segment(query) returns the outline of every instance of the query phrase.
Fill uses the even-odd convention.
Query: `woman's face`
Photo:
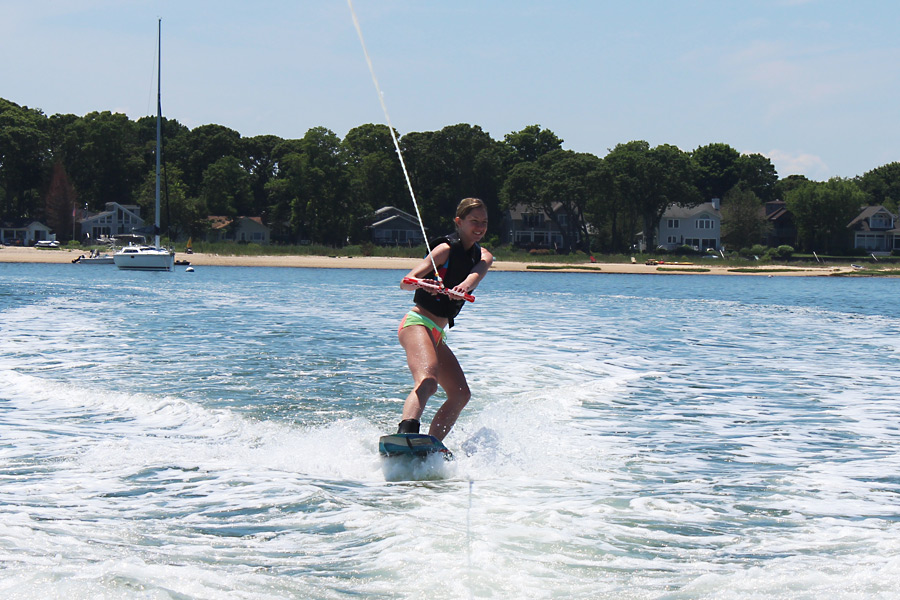
[[[468,243],[475,243],[480,241],[486,233],[488,222],[487,211],[483,208],[480,207],[472,209],[465,217],[455,219],[460,237],[463,240]]]

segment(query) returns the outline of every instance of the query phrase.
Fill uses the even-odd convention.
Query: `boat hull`
[[[81,257],[72,261],[75,264],[109,265],[114,264],[114,258],[111,256],[104,256],[100,257]]]
[[[142,249],[135,252],[127,250],[114,254],[114,262],[117,268],[124,270],[153,271],[172,271],[174,268],[174,254],[167,251],[152,249]]]

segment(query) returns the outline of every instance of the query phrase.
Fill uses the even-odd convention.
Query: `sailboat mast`
[[[161,139],[161,36],[161,18],[158,21],[158,64],[157,62],[158,80],[157,109],[156,132],[156,168],[155,191],[155,247],[160,248],[160,186],[161,152],[162,148]]]

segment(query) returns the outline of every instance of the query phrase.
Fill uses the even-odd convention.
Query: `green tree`
[[[595,201],[598,192],[600,159],[593,155],[561,150],[555,150],[543,155],[533,162],[522,162],[513,167],[506,180],[501,195],[505,207],[510,208],[516,205],[525,205],[529,211],[539,212],[555,223],[563,238],[563,249],[569,250],[580,246],[588,252],[589,237],[585,216],[588,206]]]
[[[604,159],[607,168],[602,173],[600,189],[616,196],[616,206],[623,216],[620,221],[626,227],[620,239],[629,243],[636,238],[638,225],[643,228],[643,235],[648,244],[654,241],[660,218],[670,204],[693,206],[701,202],[701,197],[696,186],[697,168],[690,155],[671,145],[661,145],[651,149],[647,141],[633,141],[625,144],[618,144]]]
[[[760,154],[741,154],[735,162],[735,167],[738,174],[738,181],[751,191],[764,203],[774,200],[778,178],[776,170],[770,159]]]
[[[135,122],[128,119],[126,115],[105,111],[90,113],[72,122],[66,127],[62,149],[66,169],[81,199],[93,210],[102,209],[107,202],[131,204],[143,179],[145,168]]]
[[[204,203],[211,214],[231,217],[242,216],[256,216],[247,214],[252,211],[252,193],[249,174],[242,167],[239,160],[233,156],[225,156],[218,159],[205,170],[199,198]]]
[[[616,191],[616,182],[611,163],[604,159],[598,159],[599,163],[597,169],[595,179],[595,188],[596,192],[588,203],[585,210],[585,219],[590,228],[592,239],[592,246],[607,252],[625,251],[630,247],[630,242],[637,227],[624,226],[619,224],[626,218],[623,208],[622,198]],[[624,235],[622,231],[629,231],[629,235]]]
[[[178,135],[165,145],[169,161],[178,166],[183,173],[188,196],[200,198],[206,170],[219,159],[226,157],[240,158],[241,154],[239,147],[241,137],[238,132],[223,126],[211,124],[198,127],[183,135]]]
[[[283,142],[282,138],[272,135],[262,135],[249,138],[240,138],[238,146],[241,164],[249,176],[252,199],[246,213],[247,216],[265,216],[268,204],[266,190],[266,185],[275,175],[277,164],[276,148]]]
[[[338,247],[345,245],[349,236],[351,220],[346,169],[343,151],[340,140],[333,132],[323,127],[317,127],[309,130],[302,140],[303,151],[302,158],[303,196],[299,199],[305,203],[305,225],[313,241]]]
[[[732,248],[739,249],[752,246],[763,242],[770,225],[765,217],[762,203],[759,198],[748,185],[742,183],[737,185],[728,192],[722,202],[722,240]]]
[[[269,222],[272,232],[272,240],[284,243],[294,243],[309,239],[309,234],[305,227],[305,203],[301,204],[300,199],[303,189],[303,158],[300,152],[281,154],[278,160],[278,172],[265,186],[269,206],[268,210]]]
[[[20,106],[0,98],[0,217],[36,216],[42,212],[43,207],[40,202],[40,189],[49,167],[50,151],[47,120],[41,111]]]
[[[893,162],[868,171],[858,178],[859,187],[868,195],[869,199],[868,203],[874,205],[881,205],[896,214],[900,203],[900,162]]]
[[[57,233],[59,239],[71,239],[73,235],[73,222],[77,214],[77,194],[65,171],[64,167],[60,160],[53,164],[49,186],[45,195],[44,212],[45,224]]]
[[[634,244],[643,222],[640,205],[642,198],[650,194],[652,170],[649,142],[643,141],[632,141],[618,144],[604,158],[601,173],[601,190],[602,205],[611,228],[610,232],[611,250],[624,251]],[[595,208],[595,225],[602,230],[602,224],[599,217],[604,212]]]
[[[850,240],[847,226],[860,212],[861,207],[865,205],[867,197],[854,181],[840,178],[833,178],[823,183],[809,182],[787,192],[785,200],[788,209],[793,213],[798,230],[799,236],[805,250],[821,252],[840,251],[848,248]]]
[[[540,125],[535,124],[528,126],[520,131],[504,135],[504,141],[513,151],[512,156],[516,162],[532,162],[551,152],[562,149],[563,140],[548,129],[541,129]]]
[[[722,198],[740,180],[739,161],[740,153],[726,143],[712,143],[705,146],[700,146],[692,152],[692,156],[698,168],[697,185],[704,201],[708,201],[713,198]]]
[[[206,204],[199,199],[188,197],[182,174],[179,167],[175,165],[163,164],[161,175],[161,232],[173,240],[185,239],[189,237],[199,237],[206,232],[208,211]],[[151,220],[155,210],[155,166],[148,171],[137,195],[137,202],[141,206],[143,218]]]
[[[489,209],[489,219],[493,220],[496,214],[491,212],[497,204],[500,185],[493,179],[485,176],[491,169],[493,153],[501,151],[497,148],[498,143],[479,127],[465,124],[456,124],[435,132],[408,134],[401,139],[401,146],[425,224],[433,231],[443,232],[452,230],[456,207],[462,198],[475,196],[485,201]]]
[[[775,198],[778,199],[784,200],[789,192],[812,182],[804,175],[793,174],[779,180],[775,186]]]
[[[410,207],[411,201],[389,129],[386,125],[367,124],[350,130],[341,143],[347,164],[348,186],[350,213],[350,239],[355,242],[363,241],[369,238],[365,228],[369,224],[366,218],[375,210],[384,206],[394,206],[403,210]],[[408,212],[414,212],[411,208]]]

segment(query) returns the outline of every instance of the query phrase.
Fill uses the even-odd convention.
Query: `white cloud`
[[[829,168],[822,158],[816,155],[807,153],[793,153],[776,149],[761,153],[772,161],[780,178],[795,174],[803,175],[812,180],[823,180],[829,177]]]

